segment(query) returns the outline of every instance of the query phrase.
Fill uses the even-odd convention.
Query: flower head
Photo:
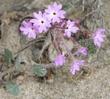
[[[105,34],[105,29],[100,28],[98,29],[97,29],[95,33],[93,35],[93,41],[95,45],[99,48],[101,47],[103,42],[104,42]]]
[[[35,30],[35,29],[30,21],[31,20],[25,20],[21,23],[20,30],[21,32],[29,38],[31,38],[35,39],[37,34],[37,30]]]
[[[89,55],[88,54],[88,49],[86,47],[82,47],[79,49],[78,50],[76,53],[77,55],[81,54],[85,56]]]
[[[77,33],[79,29],[75,24],[75,22],[73,21],[68,20],[67,23],[64,35],[70,38],[72,33]]]
[[[54,62],[57,67],[60,66],[62,66],[65,62],[65,56],[62,54],[60,54],[55,58]]]
[[[45,11],[46,15],[47,13],[48,19],[50,19],[52,23],[58,22],[58,24],[61,20],[61,19],[65,18],[65,12],[66,11],[62,10],[62,5],[61,4],[57,4],[56,2],[52,4],[48,6],[48,7]]]
[[[81,66],[84,65],[84,60],[77,60],[75,61],[74,61],[70,69],[70,71],[74,76],[78,70],[79,71]]]
[[[38,13],[34,12],[33,15],[34,19],[29,20],[33,23],[33,24],[39,31],[39,33],[45,32],[49,31],[48,30],[51,26],[50,22],[47,17],[45,13],[42,13],[40,10]]]

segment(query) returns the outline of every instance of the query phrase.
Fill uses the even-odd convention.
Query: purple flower
[[[103,42],[104,42],[105,34],[105,29],[101,28],[100,28],[98,29],[97,29],[95,33],[93,35],[93,41],[95,45],[99,48],[101,47]]]
[[[77,60],[75,61],[74,61],[70,69],[70,71],[74,76],[78,70],[79,71],[81,66],[84,65],[84,60]]]
[[[65,63],[65,56],[63,54],[59,54],[55,59],[54,62],[56,66],[56,67],[61,66]]]
[[[33,24],[39,31],[39,33],[45,32],[49,31],[48,30],[51,26],[50,22],[47,17],[45,13],[43,14],[40,10],[37,14],[36,12],[33,13],[34,19],[29,20],[33,23]]]
[[[75,22],[73,21],[68,20],[67,23],[64,35],[70,38],[72,33],[77,33],[79,29],[75,24]]]
[[[62,5],[61,4],[57,4],[56,2],[52,4],[48,6],[48,7],[45,11],[45,12],[47,15],[48,19],[50,19],[52,23],[58,22],[58,24],[61,20],[61,19],[65,18],[65,13],[67,13],[63,10],[62,9]]]
[[[77,55],[81,54],[85,56],[89,55],[88,54],[88,49],[86,47],[82,47],[79,49],[78,50],[76,53]]]
[[[35,39],[38,31],[34,29],[33,25],[32,24],[29,20],[25,20],[21,23],[20,30],[21,32],[29,38],[31,38]]]

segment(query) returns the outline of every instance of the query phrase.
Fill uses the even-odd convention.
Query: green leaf
[[[47,73],[47,69],[45,68],[41,65],[34,65],[33,68],[33,73],[39,77],[44,77]]]
[[[90,39],[82,39],[78,42],[83,46],[84,46],[88,48],[89,54],[95,54],[96,52],[96,48],[92,40]]]
[[[4,52],[4,59],[7,64],[10,64],[13,58],[12,52],[8,49],[5,49]]]
[[[7,92],[11,93],[13,95],[17,96],[20,92],[19,86],[15,83],[9,82],[8,83],[7,82],[5,86],[7,91]]]
[[[96,53],[96,49],[95,45],[91,43],[90,45],[89,43],[88,47],[87,45],[89,53],[92,54]]]
[[[65,4],[64,6],[63,4],[63,9],[66,10],[70,8],[70,4]]]
[[[22,59],[18,56],[15,61],[15,66],[17,71],[21,71],[22,67],[21,68],[21,63]]]

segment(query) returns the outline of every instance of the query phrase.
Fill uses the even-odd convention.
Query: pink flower
[[[64,35],[70,38],[72,33],[77,33],[79,29],[75,24],[75,22],[73,21],[68,20],[67,23]]]
[[[37,34],[37,30],[35,30],[32,24],[29,20],[25,20],[21,23],[20,30],[21,32],[29,38],[31,38],[35,39]]]
[[[85,56],[89,55],[88,54],[88,49],[86,47],[82,47],[79,49],[78,50],[76,53],[77,55],[81,54]]]
[[[101,28],[100,28],[98,29],[97,29],[95,33],[93,35],[93,40],[95,45],[99,48],[101,47],[103,42],[104,42],[105,34],[105,29]]]
[[[60,66],[62,66],[65,62],[65,56],[62,54],[60,54],[55,58],[54,62],[57,67]]]
[[[70,71],[74,76],[78,70],[79,71],[81,66],[84,65],[84,60],[77,60],[75,61],[74,61],[70,69]]]
[[[62,5],[61,4],[57,4],[56,2],[52,4],[48,6],[48,7],[45,11],[45,12],[47,15],[48,19],[50,19],[52,23],[58,22],[58,24],[61,20],[61,19],[65,18],[65,13],[67,13],[63,10],[62,9]]]
[[[50,22],[46,16],[44,12],[44,14],[40,11],[37,13],[33,12],[35,13],[33,13],[34,19],[32,19],[30,20],[37,29],[38,27],[39,33],[45,32],[49,31],[48,30],[51,26]]]

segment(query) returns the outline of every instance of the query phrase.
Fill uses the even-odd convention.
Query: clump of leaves
[[[20,64],[21,66],[20,62],[21,62],[19,58],[15,58],[11,50],[7,49],[4,49],[4,54],[2,55],[3,57],[2,56],[3,61],[1,69],[3,71],[0,71],[1,73],[0,79],[3,81],[3,85],[4,85],[6,90],[13,95],[16,95],[14,96],[18,95],[20,90],[19,89],[19,85],[17,85],[17,84],[12,82],[13,79],[11,79],[15,77],[14,76],[18,75],[21,71],[20,72],[21,68]]]

